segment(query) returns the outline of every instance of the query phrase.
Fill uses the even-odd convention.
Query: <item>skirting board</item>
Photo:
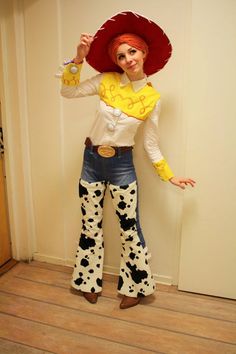
[[[61,265],[71,267],[75,266],[74,265],[74,260],[70,259],[67,259],[67,260],[57,257],[50,256],[38,253],[34,253],[33,258],[33,260],[41,262],[49,263],[57,265]],[[171,277],[162,275],[154,274],[153,273],[154,280],[159,284],[169,285],[173,285],[173,282]],[[103,270],[105,274],[117,275],[118,277],[119,273],[119,268],[105,265],[104,266]]]

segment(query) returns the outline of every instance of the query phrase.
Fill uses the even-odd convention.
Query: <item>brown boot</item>
[[[99,294],[97,293],[83,292],[83,295],[87,301],[93,304],[95,304],[97,302],[98,296]]]
[[[120,309],[125,309],[138,305],[140,301],[140,297],[129,297],[124,295],[122,300],[120,304]]]

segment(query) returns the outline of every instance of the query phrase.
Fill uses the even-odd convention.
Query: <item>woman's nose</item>
[[[132,61],[132,57],[129,55],[127,55],[126,58],[126,60],[128,63]]]

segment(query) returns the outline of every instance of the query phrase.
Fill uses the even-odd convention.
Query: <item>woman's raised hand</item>
[[[90,48],[90,46],[94,38],[92,35],[86,33],[82,33],[80,37],[80,42],[77,47],[77,54],[75,58],[73,60],[75,64],[78,64],[82,62],[84,58],[88,55]]]

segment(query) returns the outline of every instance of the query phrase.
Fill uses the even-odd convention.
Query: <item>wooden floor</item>
[[[29,264],[19,263],[0,278],[0,354],[36,354],[49,353],[72,354],[138,354],[151,353],[186,354],[236,354],[236,301],[176,291],[176,287],[160,286],[156,294],[142,300],[141,305],[125,310],[119,310],[120,297],[116,293],[116,279],[106,276],[104,283],[104,291],[97,304],[90,304],[80,295],[73,294],[70,289],[71,268],[35,262]]]

